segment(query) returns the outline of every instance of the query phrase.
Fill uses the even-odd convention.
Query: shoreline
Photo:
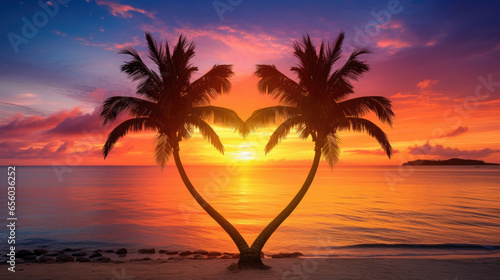
[[[149,248],[138,249],[134,248],[116,248],[112,249],[106,248],[96,250],[89,248],[74,248],[56,249],[45,246],[41,246],[32,250],[28,249],[16,250],[15,255],[15,264],[34,263],[63,263],[79,262],[83,263],[90,262],[94,263],[105,262],[128,262],[157,260],[155,261],[186,260],[193,259],[197,260],[230,259],[237,261],[239,258],[239,253],[233,253],[222,251],[209,251],[201,249],[193,250],[172,250]],[[375,251],[360,253],[353,250],[349,253],[345,252],[342,254],[319,254],[311,255],[298,252],[281,252],[277,253],[261,252],[261,258],[266,260],[271,259],[286,259],[290,258],[313,259],[400,259],[441,259],[500,258],[500,252],[497,246],[492,246],[485,251],[486,248],[477,251],[479,245],[469,245],[469,249],[454,252],[448,251],[413,251],[387,252]],[[8,254],[4,254],[0,255],[0,263],[8,263],[13,260],[12,251]]]
[[[10,279],[39,279],[43,275],[44,279],[79,279],[83,280],[92,279],[217,279],[240,279],[244,280],[257,279],[439,279],[458,280],[471,279],[500,279],[500,257],[447,259],[411,258],[304,258],[276,259],[265,259],[264,263],[273,267],[269,270],[261,271],[231,271],[226,268],[237,260],[231,259],[215,259],[203,261],[189,260],[153,260],[130,262],[123,261],[100,263],[28,263],[16,265],[16,272],[7,272],[8,265],[0,265],[1,275],[9,275]]]

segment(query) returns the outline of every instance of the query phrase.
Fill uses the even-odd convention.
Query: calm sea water
[[[309,256],[355,256],[478,254],[499,254],[500,247],[500,168],[496,166],[466,167],[421,167],[409,170],[393,167],[341,167],[332,171],[323,167],[319,170],[311,188],[301,204],[273,235],[264,248],[265,253],[285,251],[299,251]],[[126,247],[135,248],[153,247],[159,249],[181,250],[198,249],[238,252],[229,237],[194,201],[183,184],[175,168],[169,167],[162,171],[156,166],[141,167],[75,167],[59,181],[52,167],[17,167],[17,248],[33,248],[41,246],[52,248],[73,247],[99,249]],[[273,217],[284,208],[299,189],[308,172],[308,167],[205,167],[187,166],[186,169],[193,183],[212,205],[230,221],[250,243]],[[6,221],[6,167],[2,167],[0,177],[4,190],[0,196],[0,205],[5,205],[0,217]],[[1,226],[0,236],[7,237],[6,227]]]

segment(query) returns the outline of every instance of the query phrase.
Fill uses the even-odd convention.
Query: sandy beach
[[[230,271],[226,268],[235,260],[186,260],[127,262],[89,263],[55,263],[49,264],[29,263],[16,265],[16,273],[8,272],[6,264],[1,266],[2,271],[0,275],[2,279],[90,279],[187,279],[349,279],[437,279],[444,280],[487,279],[500,279],[500,257],[490,258],[427,259],[393,258],[332,258],[324,259],[318,258],[266,259],[265,263],[273,268],[265,271]]]

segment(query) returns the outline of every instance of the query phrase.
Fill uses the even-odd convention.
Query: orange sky
[[[482,153],[488,154],[489,150],[500,149],[497,139],[500,139],[499,119],[491,118],[500,104],[500,101],[487,98],[468,107],[464,106],[461,99],[443,98],[434,87],[439,81],[424,80],[416,84],[413,92],[395,92],[390,96],[393,101],[396,118],[393,129],[387,125],[381,125],[388,135],[395,150],[395,156],[390,160],[384,155],[376,141],[367,135],[352,133],[342,133],[342,151],[340,165],[398,165],[404,162],[418,158],[451,158],[456,153],[467,153],[463,158],[478,158],[493,162],[500,162],[499,154],[494,152],[484,157]],[[227,162],[235,162],[247,164],[308,165],[313,155],[313,142],[301,140],[293,133],[279,145],[269,155],[264,155],[264,147],[274,127],[260,130],[244,139],[229,129],[215,127],[225,146],[225,155],[221,155],[198,134],[190,140],[181,143],[181,154],[186,164],[223,164]],[[109,128],[89,130],[83,133],[69,134],[55,143],[59,144],[47,147],[45,142],[30,147],[42,154],[43,150],[52,151],[53,157],[30,159],[16,158],[3,161],[7,164],[90,165],[154,165],[153,148],[153,133],[130,134],[121,140],[105,161],[98,154]],[[213,104],[235,109],[240,116],[245,119],[256,109],[277,104],[278,103],[269,97],[258,93],[256,87],[257,78],[252,76],[236,78],[231,93],[218,98]],[[29,131],[28,123],[39,121],[37,129],[44,125],[50,128],[61,124],[62,120],[57,120],[57,116],[29,118],[18,116],[17,126],[25,122]],[[61,113],[61,118],[89,116],[90,119],[95,113],[84,114],[77,109]],[[66,151],[62,148],[70,139],[71,143]],[[410,155],[410,148],[422,147]],[[431,155],[435,152],[444,156]],[[451,135],[447,137],[438,137],[446,134]],[[94,152],[88,152],[91,146]],[[428,155],[419,155],[419,151]],[[430,148],[425,149],[426,142]],[[372,116],[372,121],[378,121]]]

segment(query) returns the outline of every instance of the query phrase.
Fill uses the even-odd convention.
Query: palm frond
[[[161,73],[163,69],[160,69],[165,65],[163,64],[164,58],[163,47],[161,43],[159,45],[153,37],[151,33],[148,32],[144,34],[148,45],[149,53],[149,58],[157,65],[160,70]]]
[[[185,123],[184,126],[183,126],[177,130],[177,136],[178,141],[187,140],[191,138],[194,132],[194,128],[191,124],[187,123]]]
[[[204,105],[209,104],[211,100],[217,97],[217,95],[229,92],[231,88],[231,84],[229,78],[234,74],[232,70],[232,65],[216,65],[204,75],[193,82],[189,86],[186,91],[192,101],[193,106],[200,105]]]
[[[134,118],[127,120],[123,122],[117,126],[110,132],[104,145],[102,151],[104,158],[106,158],[111,150],[114,146],[117,141],[128,133],[131,132],[139,132],[145,130],[155,130],[156,128],[155,124],[147,117],[141,117],[139,118]]]
[[[389,142],[388,138],[384,131],[372,122],[366,119],[353,117],[347,117],[334,125],[339,130],[343,130],[359,132],[366,133],[373,137],[378,141],[382,148],[386,153],[389,158],[391,158],[393,149]]]
[[[172,57],[171,55],[172,62],[172,66],[174,75],[171,75],[177,83],[176,87],[177,86],[188,86],[192,75],[199,68],[194,67],[190,64],[190,60],[194,57],[195,53],[195,44],[192,42],[188,42],[185,36],[181,35],[177,43],[172,52]]]
[[[370,69],[369,65],[364,62],[359,60],[358,58],[360,55],[370,53],[368,50],[363,48],[354,50],[344,65],[339,69],[334,72],[331,76],[328,82],[328,91],[331,97],[336,101],[340,100],[353,93],[353,86],[351,81],[356,81],[362,74],[366,72]]]
[[[339,160],[340,152],[340,141],[339,137],[335,134],[331,133],[326,136],[324,140],[324,144],[321,150],[323,157],[328,163],[331,169],[332,168],[333,168],[338,161]]]
[[[270,95],[282,103],[292,105],[296,105],[304,96],[301,86],[291,79],[282,73],[273,65],[257,65],[257,69],[255,75],[260,78],[258,85],[258,90],[262,93]]]
[[[298,59],[299,63],[294,67],[291,68],[291,71],[295,72],[299,79],[299,85],[307,89],[309,94],[315,94],[314,88],[316,83],[313,78],[317,77],[317,72],[319,63],[318,54],[314,45],[309,35],[303,37],[302,42],[295,42],[293,46],[294,50],[294,56]]]
[[[249,131],[254,131],[258,128],[267,126],[271,124],[274,124],[281,121],[281,120],[285,120],[289,118],[294,117],[299,115],[299,111],[296,107],[284,106],[274,106],[272,107],[268,107],[256,110],[252,114],[245,122],[246,126]]]
[[[330,72],[332,67],[336,61],[337,62],[340,58],[342,53],[342,47],[345,36],[345,32],[341,32],[335,41],[335,44],[328,48],[327,47],[326,54],[326,64],[328,67],[328,72]]]
[[[156,106],[156,104],[150,101],[134,97],[122,96],[115,96],[111,97],[104,101],[103,108],[100,116],[103,121],[103,126],[110,122],[114,121],[121,112],[126,111],[133,117],[140,117],[149,115],[153,111]]]
[[[160,90],[158,90],[163,88],[163,83],[157,73],[153,70],[148,68],[141,58],[137,51],[132,47],[127,47],[118,52],[121,54],[126,54],[132,56],[133,60],[126,62],[121,67],[121,71],[125,73],[133,81],[138,81],[137,89],[137,93],[138,93],[156,101],[159,99]]]
[[[199,107],[196,107],[191,110],[191,115],[198,118],[212,122],[216,125],[218,125],[231,128],[240,133],[241,135],[246,136],[249,132],[244,121],[239,117],[235,111],[226,108],[215,106],[203,106]]]
[[[161,84],[161,81],[156,79],[158,76],[153,75],[154,71],[147,67],[138,53],[133,47],[126,47],[119,51],[119,54],[126,54],[132,56],[133,60],[126,62],[121,67],[121,71],[127,74],[132,81],[136,81],[145,79],[150,78],[156,83]]]
[[[381,122],[386,123],[392,126],[393,120],[395,116],[394,112],[392,110],[392,104],[390,100],[384,97],[378,96],[365,96],[363,97],[353,98],[339,102],[338,104],[341,110],[345,116],[356,117],[361,117],[372,111],[375,113]]]
[[[140,95],[151,101],[156,102],[160,100],[162,95],[164,94],[164,87],[158,83],[154,81],[158,81],[162,80],[160,78],[156,72],[152,72],[153,77],[155,78],[149,78],[141,80],[137,85],[137,90],[136,92]]]
[[[304,122],[304,120],[301,116],[297,116],[288,119],[278,126],[271,136],[268,142],[265,147],[265,154],[267,154],[282,140],[286,138],[292,128]]]
[[[209,143],[215,147],[220,153],[224,154],[224,148],[217,133],[213,130],[211,126],[201,119],[193,116],[188,116],[186,119],[186,123],[188,123],[192,125],[198,129],[203,138],[207,139]]]
[[[154,138],[155,148],[154,152],[155,154],[155,159],[158,165],[163,169],[168,161],[172,153],[172,149],[169,138],[166,134],[160,133]]]

